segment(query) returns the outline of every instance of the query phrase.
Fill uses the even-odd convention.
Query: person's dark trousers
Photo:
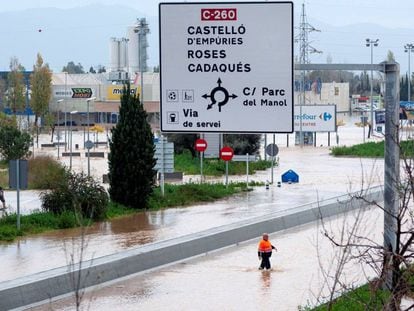
[[[262,259],[261,263],[260,268],[265,269],[269,269],[271,268],[270,261],[271,253],[262,253]]]

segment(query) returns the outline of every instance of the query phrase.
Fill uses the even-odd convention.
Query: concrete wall
[[[366,205],[362,200],[351,199],[347,196],[338,199],[306,205],[292,209],[211,229],[190,235],[146,245],[138,248],[84,262],[80,271],[77,267],[64,267],[31,275],[14,280],[0,283],[0,310],[8,310],[42,301],[46,302],[50,299],[57,296],[76,291],[75,282],[80,277],[80,288],[84,288],[149,269],[154,268],[198,255],[221,248],[259,237],[264,232],[272,233],[290,228],[320,219],[346,212],[356,208],[360,208]],[[368,200],[383,201],[383,194],[381,189],[375,188],[364,194],[364,198]]]

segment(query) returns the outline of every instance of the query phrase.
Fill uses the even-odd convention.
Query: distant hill
[[[148,16],[136,10],[123,6],[108,6],[90,5],[76,9],[33,9],[16,12],[0,13],[0,36],[2,40],[0,47],[0,70],[8,70],[10,58],[15,55],[27,69],[31,69],[36,58],[36,52],[40,52],[45,60],[54,71],[61,71],[62,67],[70,61],[81,63],[86,71],[92,66],[103,65],[108,68],[110,60],[109,41],[111,37],[125,37],[127,33],[127,27],[133,25],[137,18],[146,17],[149,23],[151,32],[149,36],[149,59],[147,63],[151,66],[158,65],[158,18]],[[393,50],[397,61],[402,65],[401,73],[405,72],[407,65],[407,55],[403,49],[404,44],[412,41],[414,29],[391,29],[372,24],[357,23],[342,27],[336,27],[309,18],[310,23],[322,32],[311,33],[308,38],[313,46],[324,53],[310,56],[313,63],[326,63],[328,56],[332,59],[332,63],[370,63],[370,50],[365,45],[365,38],[380,39],[380,45],[374,49],[374,62],[383,61],[386,57],[388,50]],[[299,16],[295,16],[295,26],[299,24]],[[299,30],[295,27],[295,33]]]
[[[151,33],[149,37],[150,53],[149,65],[158,65],[158,22],[156,17],[148,17],[138,11],[122,6],[105,6],[91,5],[76,9],[57,9],[53,8],[41,9],[32,9],[16,12],[0,13],[0,36],[2,40],[0,47],[0,70],[8,70],[11,56],[16,56],[26,69],[31,69],[36,59],[37,52],[41,53],[44,59],[54,71],[61,71],[62,67],[70,61],[81,63],[86,71],[92,66],[103,65],[108,68],[110,60],[109,43],[111,37],[127,37],[127,27],[133,25],[137,18],[146,17],[150,25]]]

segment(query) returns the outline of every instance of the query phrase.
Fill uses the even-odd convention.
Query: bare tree
[[[340,235],[335,235],[327,228],[324,220],[321,221],[323,234],[327,237],[332,244],[341,250],[334,270],[325,270],[324,276],[326,280],[331,279],[329,286],[330,296],[324,298],[327,303],[328,310],[331,310],[333,301],[338,295],[351,289],[347,284],[341,283],[340,277],[343,273],[345,265],[351,260],[357,260],[374,271],[375,277],[366,279],[372,292],[377,293],[381,290],[389,291],[389,298],[382,302],[384,310],[401,310],[401,302],[404,297],[411,293],[409,279],[413,277],[414,273],[413,265],[414,251],[413,243],[414,239],[414,162],[413,158],[414,146],[414,141],[397,141],[400,151],[400,159],[401,175],[391,183],[399,199],[397,213],[393,214],[385,208],[383,203],[368,199],[362,190],[359,194],[352,195],[352,200],[361,200],[370,206],[380,210],[385,218],[390,218],[396,225],[391,234],[395,235],[396,243],[395,247],[389,247],[382,241],[372,239],[366,234],[361,233],[361,227],[367,226],[363,222],[362,214],[358,214],[352,227],[343,227]],[[413,309],[414,304],[410,304],[406,310]]]
[[[74,295],[76,310],[79,311],[85,294],[85,283],[89,276],[89,269],[84,270],[85,256],[89,240],[87,237],[87,231],[92,219],[85,220],[83,216],[75,211],[76,222],[80,225],[80,235],[76,237],[72,237],[69,244],[65,241],[63,242],[63,246],[66,258],[68,270],[69,274],[70,274],[69,279]],[[92,259],[89,263],[90,267],[92,264]]]

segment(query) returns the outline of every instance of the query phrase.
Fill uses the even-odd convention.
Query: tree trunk
[[[39,135],[38,126],[38,116],[39,115],[35,114],[35,118],[34,123],[36,130],[36,142],[37,148],[39,147],[39,143],[38,139]]]

